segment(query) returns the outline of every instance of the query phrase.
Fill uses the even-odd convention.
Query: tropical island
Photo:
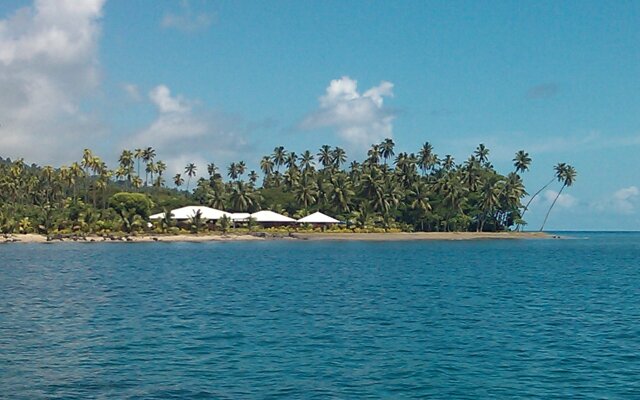
[[[526,205],[521,202],[528,194],[521,176],[529,170],[532,160],[527,152],[520,150],[513,157],[513,169],[503,174],[496,171],[489,159],[489,149],[481,143],[463,163],[457,163],[451,155],[438,156],[429,142],[425,143],[416,153],[396,152],[393,140],[387,139],[370,147],[365,160],[348,163],[345,149],[323,145],[316,154],[308,150],[298,154],[280,146],[259,161],[261,176],[254,170],[248,171],[245,161],[232,162],[223,172],[214,162],[202,167],[191,163],[170,179],[166,176],[167,164],[158,159],[152,147],[121,151],[117,167],[111,168],[89,149],[85,149],[80,160],[68,166],[49,166],[27,165],[24,160],[0,159],[0,233],[7,238],[11,235],[40,235],[47,238],[125,238],[154,235],[233,235],[247,237],[283,236],[309,238],[309,234],[322,233],[333,239],[348,234],[396,234],[395,238],[409,237],[397,234],[426,233],[415,237],[444,238],[443,233],[456,233],[458,238],[515,237],[527,224],[524,218],[534,198],[555,181],[562,185],[547,213],[541,232],[559,195],[576,180],[576,170],[566,163],[558,163],[549,182],[530,196]],[[320,211],[332,216],[342,223],[323,226],[308,224],[259,224],[250,217],[239,225],[225,217],[209,221],[196,213],[186,221],[172,218],[171,210],[190,205],[200,205],[236,213],[254,213],[261,210],[269,210],[296,219]],[[207,176],[195,180],[199,168],[205,169]],[[149,219],[154,214],[160,214],[161,218]]]

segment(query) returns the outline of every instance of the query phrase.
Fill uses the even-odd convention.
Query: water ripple
[[[134,399],[339,398],[640,398],[640,262],[640,235],[591,234],[588,240],[563,241],[383,243],[323,243],[305,242],[107,245],[2,246],[0,250],[0,398],[127,398]]]

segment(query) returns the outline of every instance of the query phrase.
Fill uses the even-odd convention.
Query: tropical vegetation
[[[397,152],[392,138],[370,146],[365,160],[348,162],[346,150],[324,144],[317,152],[306,150],[299,154],[280,145],[258,162],[260,173],[249,169],[244,161],[233,162],[224,169],[212,162],[205,166],[189,163],[167,182],[168,165],[157,159],[156,151],[151,147],[122,151],[115,166],[111,168],[88,148],[78,161],[61,167],[28,165],[22,160],[0,159],[0,232],[75,233],[138,232],[152,229],[161,232],[177,229],[169,217],[150,225],[148,218],[151,213],[167,211],[181,206],[198,204],[235,212],[254,212],[265,208],[297,218],[319,210],[346,222],[343,229],[367,229],[417,231],[499,231],[518,229],[526,224],[524,217],[534,199],[556,180],[562,185],[545,218],[545,224],[554,205],[565,189],[575,182],[576,170],[563,162],[555,166],[553,179],[533,195],[524,206],[521,201],[528,195],[521,177],[529,170],[532,160],[527,152],[520,150],[513,156],[513,170],[500,174],[489,160],[490,150],[481,143],[465,161],[459,163],[450,155],[440,157],[428,141],[415,153]],[[198,232],[211,227],[196,218],[185,229]],[[220,221],[216,228],[224,232],[230,229],[230,221]],[[197,180],[200,171],[207,172]]]

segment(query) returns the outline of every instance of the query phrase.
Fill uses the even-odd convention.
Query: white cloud
[[[345,76],[339,79],[332,80],[326,90],[326,94],[319,98],[319,108],[314,112],[305,118],[301,125],[302,129],[314,129],[326,127],[335,128],[339,136],[351,143],[360,146],[368,146],[385,138],[393,137],[393,127],[392,123],[395,117],[394,113],[384,107],[384,97],[393,97],[393,84],[385,81],[361,94],[357,91],[357,80]]]
[[[596,202],[591,206],[599,211],[604,212],[609,212],[626,215],[635,213],[636,209],[640,204],[640,189],[635,186],[629,186],[631,187],[622,188],[616,191],[604,200]]]
[[[563,208],[567,209],[572,208],[578,204],[577,199],[571,195],[564,193],[566,194],[561,194],[558,198],[554,207]],[[543,203],[550,206],[558,195],[558,192],[552,190],[548,190],[543,193]]]
[[[215,15],[213,14],[202,12],[195,12],[193,11],[189,2],[185,0],[180,3],[180,13],[165,13],[160,24],[164,28],[171,28],[190,33],[198,31],[205,30],[211,26],[215,19]]]
[[[181,172],[186,162],[199,162],[201,171],[205,168],[204,161],[220,163],[236,157],[248,147],[245,136],[251,128],[239,118],[235,118],[226,114],[209,110],[203,110],[198,107],[197,102],[188,100],[181,96],[174,96],[166,85],[158,85],[149,92],[149,100],[156,108],[158,113],[155,119],[151,124],[122,143],[122,147],[127,148],[145,147],[150,146],[156,149],[159,159],[163,159],[174,173]]]
[[[0,22],[0,147],[13,157],[25,157],[28,161],[41,162],[68,161],[70,150],[81,150],[84,145],[95,141],[95,137],[105,132],[95,117],[82,110],[83,102],[98,86],[100,79],[97,57],[97,47],[100,34],[100,21],[104,0],[36,0],[32,6],[19,9],[14,14]]]

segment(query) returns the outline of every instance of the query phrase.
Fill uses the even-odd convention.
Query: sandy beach
[[[7,235],[0,237],[0,244],[7,243],[56,243],[69,242],[92,243],[112,243],[187,242],[240,241],[287,240],[322,241],[407,241],[430,240],[470,240],[531,239],[548,239],[556,237],[542,232],[503,232],[499,233],[457,232],[433,232],[399,233],[324,233],[317,232],[311,233],[303,233],[293,232],[289,234],[266,234],[262,233],[246,234],[190,234],[168,235],[150,235],[115,237],[106,237],[91,235],[84,237],[48,237],[44,235],[34,234],[21,234]]]

